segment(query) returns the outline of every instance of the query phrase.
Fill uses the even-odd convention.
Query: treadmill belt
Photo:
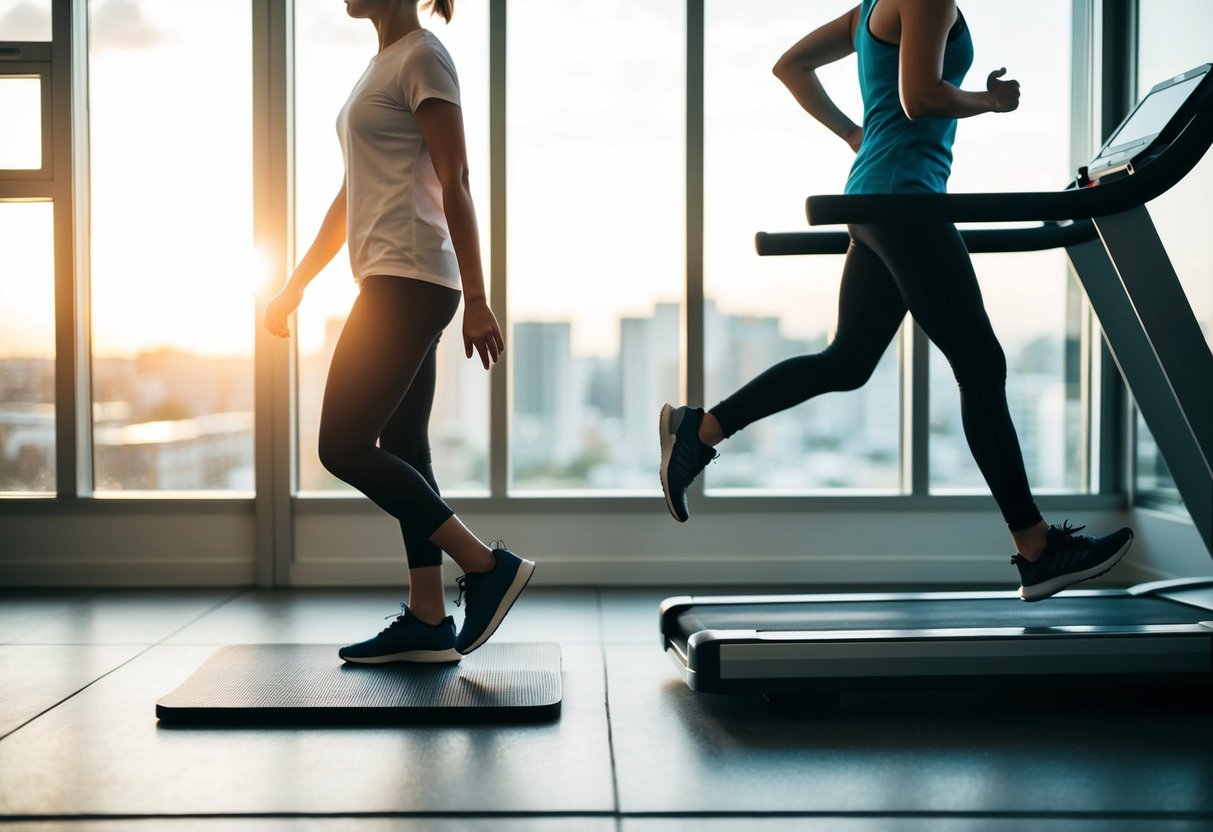
[[[233,645],[219,649],[180,686],[156,702],[156,713],[162,724],[212,725],[434,723],[549,721],[559,715],[562,693],[560,647],[553,643],[506,643],[486,645],[457,663],[441,664],[397,663],[373,664],[346,664],[337,657],[338,645],[292,644]]]
[[[767,603],[724,605],[705,603],[694,605],[677,617],[677,627],[683,642],[696,632],[707,630],[797,631],[902,630],[1022,627],[1029,628],[1171,624],[1188,624],[1213,619],[1213,611],[1154,597],[1124,595],[1109,597],[1058,596],[1041,602],[1025,603],[1016,597],[942,600],[906,599]]]

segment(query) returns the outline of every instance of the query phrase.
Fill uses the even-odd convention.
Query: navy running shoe
[[[718,455],[714,448],[699,439],[698,431],[705,412],[701,409],[684,406],[675,408],[666,403],[660,411],[659,430],[661,453],[660,478],[667,506],[672,516],[679,522],[685,522],[689,517],[686,492],[690,485],[703,469]]]
[[[436,625],[430,625],[415,617],[407,607],[402,604],[402,611],[389,626],[376,636],[360,643],[344,646],[339,649],[339,657],[348,662],[367,664],[400,662],[438,663],[459,661],[461,657],[455,648],[456,636],[453,617],[448,616]]]
[[[1102,575],[1111,569],[1126,553],[1133,539],[1133,532],[1127,527],[1101,537],[1077,534],[1085,527],[1071,527],[1067,522],[1062,526],[1051,525],[1046,534],[1046,547],[1037,561],[1031,562],[1018,553],[1010,560],[1018,569],[1021,577],[1020,598],[1030,602],[1047,598],[1074,584]]]
[[[484,644],[494,633],[530,579],[535,569],[535,562],[521,558],[505,548],[501,541],[495,541],[492,553],[496,564],[490,571],[479,573],[468,573],[457,579],[460,593],[455,605],[465,604],[465,620],[456,640],[455,649],[461,654],[466,655]]]

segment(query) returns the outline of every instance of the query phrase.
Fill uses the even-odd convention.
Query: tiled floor
[[[564,706],[559,721],[539,725],[285,729],[189,729],[160,727],[154,717],[154,702],[185,679],[220,645],[238,643],[337,643],[365,638],[399,602],[386,591],[8,591],[0,594],[0,830],[329,830],[433,832],[773,832],[786,829],[895,832],[1213,830],[1213,708],[1193,697],[1128,702],[1109,695],[1048,696],[1040,703],[1021,703],[1010,692],[846,696],[841,713],[830,718],[773,715],[759,699],[702,697],[688,691],[658,645],[656,602],[677,590],[532,589],[512,613],[494,641],[558,641],[563,655]]]

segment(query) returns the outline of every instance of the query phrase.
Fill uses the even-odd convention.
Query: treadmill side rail
[[[1210,641],[1207,631],[1186,624],[1156,632],[1140,633],[1117,632],[1070,634],[1011,634],[941,638],[936,634],[895,638],[873,634],[874,640],[773,642],[766,640],[721,645],[720,665],[721,679],[808,678],[918,677],[1015,676],[1067,676],[1134,673],[1208,673],[1210,669]]]
[[[694,634],[684,650],[667,641],[667,650],[689,688],[698,692],[724,694],[899,689],[929,687],[981,688],[1000,685],[1012,677],[1015,683],[1055,685],[1070,682],[1094,684],[1144,680],[1201,683],[1213,682],[1213,623],[1110,628],[1076,628],[1045,633],[1009,632],[1002,628],[941,638],[938,631],[808,633],[708,630]]]
[[[1179,590],[1206,588],[1213,588],[1213,576],[1167,579],[1137,584],[1127,588],[1128,592],[1134,595],[1140,595],[1157,594],[1166,597],[1168,592]]]

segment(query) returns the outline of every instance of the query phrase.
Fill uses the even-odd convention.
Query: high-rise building
[[[571,461],[578,449],[579,397],[575,384],[571,346],[571,325],[568,321],[552,322],[515,322],[512,341],[513,403],[511,429],[511,455],[515,477],[521,477],[520,485],[525,485],[526,470],[555,469]]]
[[[659,459],[656,429],[657,414],[664,401],[680,402],[681,318],[680,305],[673,303],[658,303],[651,317],[625,317],[620,322],[620,343],[619,368],[622,426],[616,461],[621,467],[638,475],[646,486],[653,486],[653,472]]]

